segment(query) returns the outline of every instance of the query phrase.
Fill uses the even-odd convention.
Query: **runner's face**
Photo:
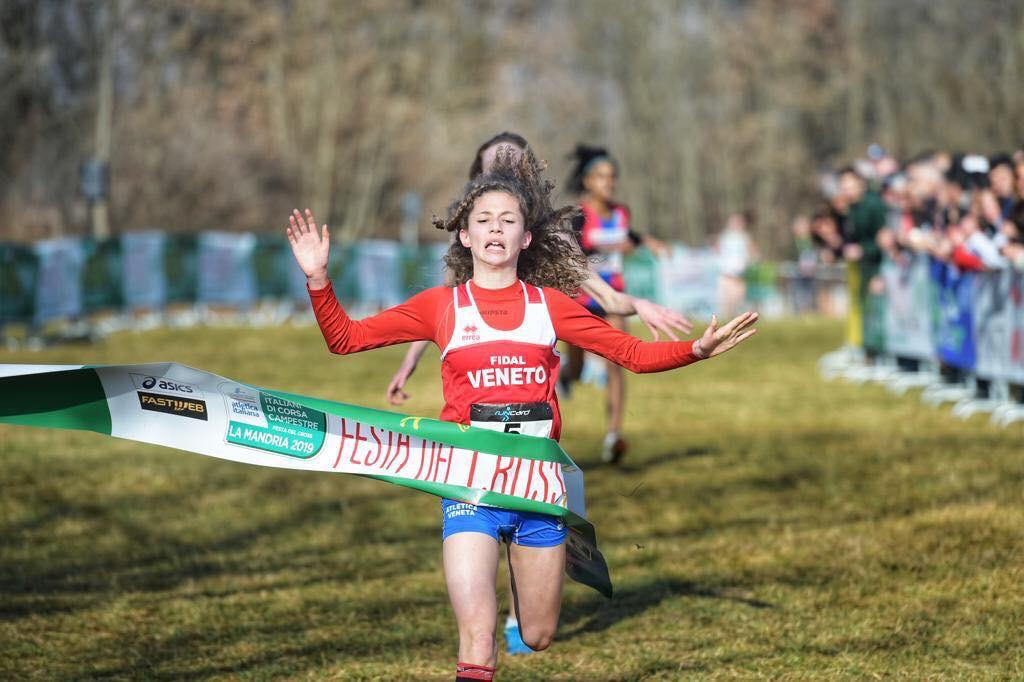
[[[516,268],[520,251],[524,249],[530,244],[532,237],[531,233],[525,230],[524,219],[517,199],[504,191],[491,191],[483,194],[477,199],[470,213],[467,228],[460,230],[459,236],[462,245],[471,249],[475,268],[479,265],[486,265],[495,268]]]
[[[595,163],[586,176],[583,183],[586,190],[592,197],[606,203],[613,200],[616,182],[616,168],[610,161],[603,160]]]
[[[499,149],[504,149],[506,153],[512,152],[513,156],[513,161],[518,161],[522,154],[523,150],[516,145],[506,142],[499,142],[485,149],[481,156],[481,165],[483,174],[491,171],[495,162]]]

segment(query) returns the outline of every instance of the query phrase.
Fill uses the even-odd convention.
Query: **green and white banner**
[[[593,526],[586,519],[582,472],[555,441],[393,413],[250,386],[208,372],[173,363],[110,366],[0,365],[0,423],[91,431],[254,465],[352,474],[374,478],[440,496],[478,504],[560,516],[569,529],[567,575],[611,597],[612,588],[606,562],[598,550]]]

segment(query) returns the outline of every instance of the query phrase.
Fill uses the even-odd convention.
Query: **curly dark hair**
[[[575,242],[571,221],[579,210],[577,206],[564,206],[555,210],[550,203],[554,183],[540,176],[546,165],[537,160],[531,149],[527,146],[520,156],[501,149],[490,172],[476,177],[467,184],[462,196],[450,207],[446,220],[433,216],[434,227],[452,232],[467,228],[469,215],[477,199],[488,191],[503,191],[516,198],[523,214],[525,229],[532,233],[531,245],[519,254],[517,274],[520,279],[535,286],[552,288],[574,296],[589,275],[586,258]],[[462,284],[472,279],[473,265],[471,250],[455,239],[444,259],[454,285]]]

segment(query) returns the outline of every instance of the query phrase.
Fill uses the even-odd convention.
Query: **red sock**
[[[490,681],[494,679],[496,668],[481,665],[459,662],[456,669],[456,682],[467,682],[483,680]]]

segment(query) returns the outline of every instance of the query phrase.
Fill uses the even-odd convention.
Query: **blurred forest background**
[[[462,0],[193,0],[174,2],[151,0],[0,0],[0,239],[25,240],[95,231],[98,218],[82,192],[81,167],[89,159],[109,160],[110,211],[100,222],[113,232],[155,227],[173,232],[216,229],[279,231],[290,208],[307,204],[343,238],[397,237],[403,217],[402,197],[411,191],[421,197],[420,238],[436,238],[427,219],[458,193],[477,145],[505,128],[526,135],[562,185],[569,167],[566,156],[577,142],[607,144],[622,163],[619,198],[632,206],[637,226],[662,238],[702,245],[732,210],[753,208],[758,217],[754,236],[769,256],[786,248],[789,218],[817,196],[815,173],[823,164],[848,162],[873,141],[902,158],[933,148],[989,152],[1019,145],[1024,104],[1024,3],[989,0],[782,1]]]

